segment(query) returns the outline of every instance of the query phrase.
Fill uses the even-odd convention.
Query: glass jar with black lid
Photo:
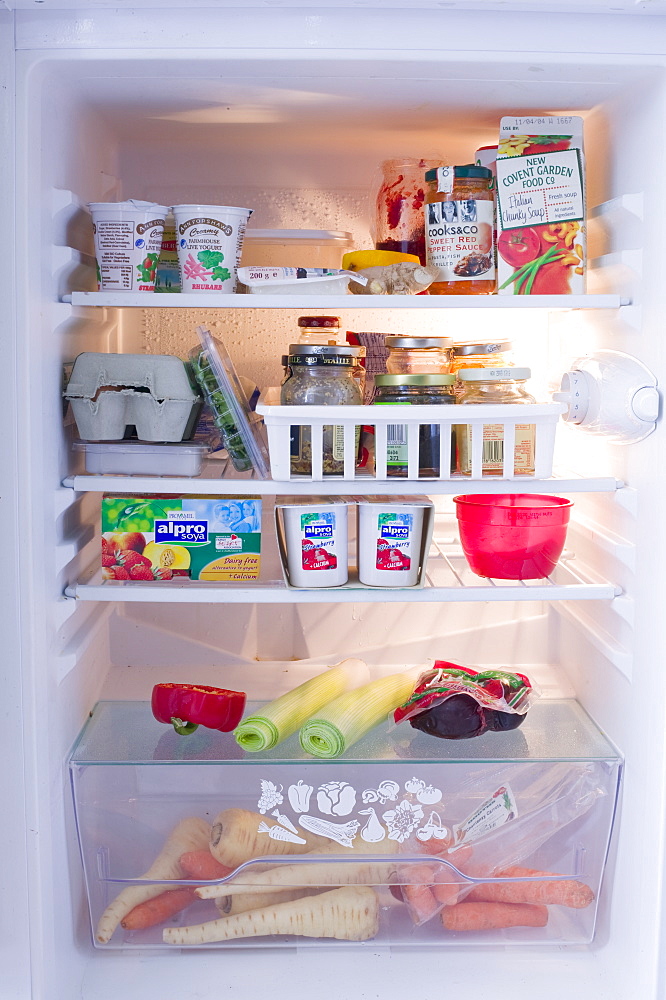
[[[375,376],[375,388],[374,405],[451,405],[455,403],[453,388],[455,377],[450,374],[389,374]],[[431,424],[421,424],[419,428],[419,477],[440,477],[440,424]],[[387,427],[387,476],[392,477],[407,478],[408,472],[407,425],[395,424]],[[455,466],[455,447],[451,449],[451,472]]]
[[[354,370],[358,363],[359,348],[328,345],[309,345],[295,344],[290,346],[287,359],[289,375],[281,387],[281,405],[362,405],[362,392],[356,379]],[[323,431],[323,471],[325,475],[342,475],[344,470],[344,431],[342,426],[325,425]],[[291,474],[312,474],[312,452],[311,427],[298,425],[291,428]]]

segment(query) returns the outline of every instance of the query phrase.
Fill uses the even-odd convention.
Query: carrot
[[[196,892],[200,898],[214,898],[254,892],[276,892],[301,886],[307,887],[320,886],[368,885],[389,883],[393,877],[395,866],[393,862],[338,861],[334,864],[314,861],[310,863],[281,864],[261,872],[243,872],[232,882],[219,885],[207,885],[199,887]],[[353,850],[356,856],[367,854],[388,854],[396,851],[397,842],[385,840],[374,844],[358,843]],[[338,855],[346,851],[337,844],[330,844],[325,848],[307,852],[317,856]]]
[[[178,887],[180,888],[164,891],[159,895],[136,906],[121,921],[121,926],[128,930],[136,930],[148,928],[164,922],[170,917],[178,913],[197,900],[193,887]]]
[[[184,876],[193,879],[206,881],[226,877],[234,870],[221,864],[214,858],[209,849],[195,851],[187,852],[181,856],[179,860]]]
[[[200,945],[209,942],[281,934],[290,934],[307,937],[362,941],[376,936],[379,925],[379,906],[375,893],[368,886],[347,886],[317,896],[285,902],[197,925],[167,928],[163,931],[163,939],[167,944],[182,945]]]
[[[435,884],[432,888],[433,894],[438,903],[448,905],[456,903],[461,890],[468,884],[449,868],[442,864],[435,875]],[[463,844],[452,853],[446,855],[447,859],[461,871],[465,871],[472,854],[472,846]]]
[[[404,900],[408,904],[413,922],[418,925],[423,924],[437,914],[440,907],[434,895],[431,883],[434,878],[434,871],[432,865],[406,865],[404,871],[405,877],[423,879],[423,883],[405,882],[400,886]]]
[[[548,920],[548,911],[546,906],[540,905],[490,902],[464,902],[451,906],[445,906],[440,917],[444,928],[451,931],[475,931],[506,928],[514,926],[525,926],[542,927],[546,925]]]
[[[245,861],[264,855],[278,855],[306,853],[329,843],[327,839],[302,830],[298,835],[300,842],[272,838],[258,831],[262,823],[267,826],[266,817],[243,809],[233,808],[222,811],[215,819],[211,830],[210,851],[219,863],[234,869]]]
[[[171,832],[162,849],[148,871],[139,878],[149,881],[183,878],[183,874],[179,861],[180,855],[192,850],[201,850],[207,846],[210,836],[210,826],[203,820],[197,817],[190,817],[180,822]],[[107,943],[120,923],[134,907],[161,894],[164,890],[163,885],[150,884],[145,886],[134,885],[124,888],[102,914],[96,929],[96,940],[101,943]]]
[[[544,877],[555,874],[514,866],[497,873],[497,877],[504,879],[533,877],[536,881],[499,883],[486,883],[477,885],[466,895],[466,901],[492,901],[506,903],[531,903],[556,904],[574,908],[584,908],[594,900],[594,892],[589,886],[577,880],[547,881],[539,881]]]

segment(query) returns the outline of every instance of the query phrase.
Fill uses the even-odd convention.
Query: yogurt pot
[[[310,504],[288,503],[277,505],[283,520],[287,567],[289,583],[295,587],[306,589],[343,586],[348,581],[348,504],[344,501],[325,498],[316,498]]]
[[[168,208],[151,202],[130,200],[116,203],[88,203],[92,217],[97,269],[98,291],[141,291],[154,292],[157,266],[161,251],[164,223]]]
[[[232,294],[236,290],[238,266],[241,254],[246,226],[252,210],[238,207],[190,204],[173,206],[171,210],[175,218],[176,242],[181,278],[182,292],[214,291]]]
[[[424,503],[404,502],[398,503],[379,497],[358,502],[358,576],[361,583],[369,586],[399,588],[415,586],[419,581],[423,545],[424,513],[427,508]]]

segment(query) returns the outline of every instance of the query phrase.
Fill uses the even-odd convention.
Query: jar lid
[[[460,369],[457,376],[463,381],[482,381],[486,382],[507,381],[519,381],[531,378],[531,370],[525,367],[521,368],[517,367],[505,367],[501,368],[480,368]]]
[[[450,374],[419,374],[415,375],[401,374],[377,374],[374,379],[376,387],[391,386],[449,386],[455,384],[455,376]]]
[[[312,328],[340,328],[340,318],[336,316],[302,316],[298,318],[298,326]]]
[[[421,348],[425,349],[434,348],[440,348],[446,350],[450,349],[454,343],[451,339],[442,337],[428,338],[387,335],[385,338],[385,345],[389,348],[408,349]]]
[[[505,342],[488,342],[473,344],[456,344],[453,348],[453,354],[457,357],[463,357],[471,355],[489,355],[512,350],[512,343],[508,341]]]
[[[488,168],[473,164],[468,164],[454,167],[454,178],[477,178],[490,180],[492,177],[492,171]],[[425,181],[432,181],[437,179],[437,168],[426,171],[425,176]]]
[[[321,344],[307,344],[298,343],[289,345],[289,355],[334,355],[346,357],[365,357],[366,352],[366,348],[361,346],[349,345]]]
[[[311,352],[306,354],[290,354],[288,357],[288,367],[321,368],[329,369],[334,368],[343,368],[352,371],[356,365],[356,361],[354,356],[348,353],[342,356],[330,354],[314,353]]]

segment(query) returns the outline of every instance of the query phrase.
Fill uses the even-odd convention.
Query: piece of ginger
[[[402,262],[389,265],[366,268],[356,272],[369,280],[365,286],[351,280],[348,289],[354,294],[377,295],[416,294],[425,290],[436,280],[439,274],[439,269],[431,265],[425,266],[415,262]]]

